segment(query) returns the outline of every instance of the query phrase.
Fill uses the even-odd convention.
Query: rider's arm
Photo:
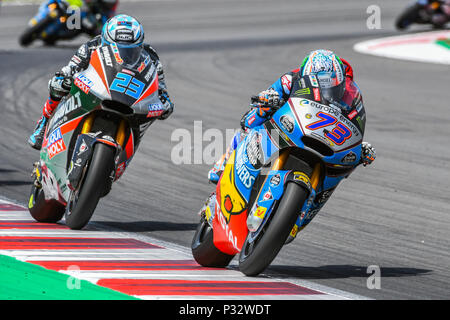
[[[174,109],[174,105],[169,96],[165,80],[164,70],[161,62],[158,55],[154,49],[149,45],[145,43],[144,48],[147,51],[154,62],[155,63],[158,76],[159,96],[160,99],[163,103],[166,110],[160,119],[165,119],[170,116]]]
[[[62,68],[62,72],[67,76],[72,76],[76,73],[86,69],[89,65],[91,55],[92,51],[96,49],[101,43],[101,37],[97,36],[91,40],[86,43],[82,44],[77,51],[72,57],[68,65]]]
[[[293,70],[293,71],[285,74],[276,80],[267,90],[263,91],[260,95],[269,91],[269,92],[273,90],[278,94],[278,101],[280,99],[287,100],[290,94],[291,86],[293,75],[297,70]],[[265,121],[266,121],[271,112],[268,112],[266,116],[265,112],[261,113],[258,108],[254,107],[242,116],[241,121],[241,128],[252,128],[261,125]]]

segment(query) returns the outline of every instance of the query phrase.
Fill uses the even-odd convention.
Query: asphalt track
[[[296,1],[239,0],[233,1],[192,0],[176,1],[136,1],[121,4],[118,10],[135,16],[143,22],[148,40],[158,51],[165,67],[168,86],[176,106],[173,117],[150,127],[131,165],[107,198],[102,200],[93,217],[93,222],[189,247],[198,218],[196,214],[212,188],[206,178],[210,165],[205,163],[176,165],[171,162],[171,151],[178,141],[171,141],[172,132],[180,127],[194,133],[194,121],[202,121],[203,130],[216,127],[221,130],[237,128],[242,113],[246,111],[250,96],[269,86],[279,75],[298,66],[303,56],[315,48],[333,49],[352,64],[356,74],[355,78],[362,90],[368,116],[365,139],[376,147],[378,158],[372,166],[358,168],[337,190],[322,211],[294,242],[284,248],[265,273],[279,278],[304,280],[375,299],[450,299],[450,219],[450,150],[448,141],[450,120],[447,66],[392,60],[355,53],[352,48],[355,42],[397,34],[393,27],[393,20],[409,1],[377,1],[381,9],[381,30],[368,30],[366,9],[374,1]],[[17,38],[37,6],[2,6],[0,13],[0,161],[0,195],[26,204],[30,184],[29,171],[39,154],[27,146],[26,139],[33,128],[47,94],[47,82],[54,72],[65,64],[84,38],[62,43],[55,48],[47,48],[38,43],[27,49],[18,47]],[[381,267],[381,289],[367,289],[367,268],[372,265]]]

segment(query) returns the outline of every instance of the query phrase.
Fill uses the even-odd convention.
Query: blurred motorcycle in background
[[[82,34],[86,34],[93,37],[99,34],[103,25],[109,17],[113,15],[118,2],[118,0],[107,1],[103,0],[96,1],[90,0],[47,0],[41,4],[35,16],[29,21],[28,26],[21,35],[18,42],[23,46],[28,46],[36,40],[41,40],[47,45],[53,45],[59,40],[67,40],[72,39]]]
[[[450,1],[441,1],[419,0],[408,6],[404,12],[397,18],[395,24],[397,29],[402,30],[407,28],[413,24],[430,24],[436,28],[443,28],[450,19]]]

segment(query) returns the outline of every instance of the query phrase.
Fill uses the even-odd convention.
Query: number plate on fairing
[[[332,148],[336,152],[349,148],[361,142],[362,138],[362,134],[356,126],[347,118],[342,114],[340,108],[332,105],[324,105],[311,100],[299,98],[292,98],[288,101],[297,121],[300,123],[304,135],[315,138],[324,142]]]

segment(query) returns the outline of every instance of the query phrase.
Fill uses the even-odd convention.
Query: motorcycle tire
[[[249,235],[242,248],[239,257],[239,268],[241,272],[248,276],[255,276],[264,271],[275,258],[283,246],[297,219],[301,208],[308,195],[308,191],[299,185],[291,182],[287,184],[286,190],[282,198],[276,211],[271,214],[273,215],[263,228],[258,236],[250,244],[249,239]]]
[[[113,148],[98,142],[94,147],[92,158],[87,168],[87,171],[80,185],[77,199],[69,199],[66,209],[65,216],[65,222],[68,227],[75,230],[81,229],[89,222],[100,199],[102,197],[106,194],[111,182],[110,181],[111,174],[114,169],[114,163],[115,151]]]
[[[217,249],[213,242],[213,230],[209,224],[202,218],[197,228],[194,236],[192,242],[191,246],[192,254],[195,260],[201,265],[205,267],[215,267],[224,268],[230,263],[234,256],[226,254]]]
[[[46,201],[43,189],[41,187],[37,187],[33,184],[31,189],[30,196],[28,204],[28,208],[31,215],[36,221],[44,223],[55,223],[62,219],[65,211],[65,206],[53,199]]]
[[[20,45],[25,47],[30,45],[39,35],[48,25],[54,21],[53,17],[48,16],[42,20],[35,25],[26,29],[19,38],[19,41]]]
[[[416,22],[418,23],[422,23],[422,21],[418,21],[419,19],[419,12],[422,8],[420,5],[416,4],[406,9],[396,20],[395,25],[398,30],[403,30],[407,28],[412,24]]]

